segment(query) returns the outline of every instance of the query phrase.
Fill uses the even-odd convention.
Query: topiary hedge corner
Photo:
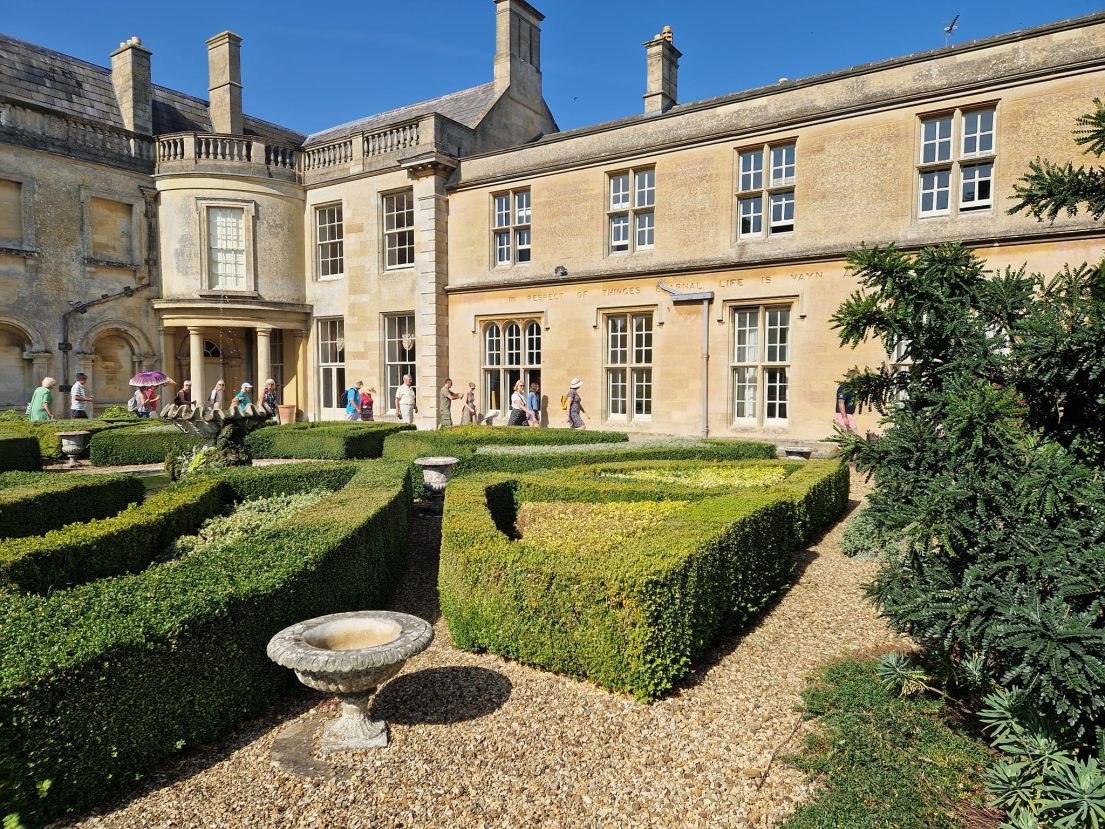
[[[168,454],[188,451],[204,443],[202,439],[181,432],[170,424],[151,425],[147,422],[139,426],[119,426],[94,434],[90,440],[90,462],[95,466],[120,466],[158,464],[164,462]]]
[[[415,429],[411,424],[386,422],[362,422],[350,423],[328,422],[313,422],[269,426],[256,430],[247,436],[245,444],[255,458],[301,458],[341,460],[379,458],[383,453],[385,439],[394,434]]]
[[[0,438],[17,436],[34,438],[38,442],[42,459],[50,461],[63,460],[65,457],[61,450],[61,439],[58,435],[59,432],[84,430],[94,434],[113,429],[125,424],[111,423],[100,420],[88,419],[64,419],[51,421],[31,423],[25,420],[18,422],[0,422]]]
[[[213,740],[246,717],[259,712],[294,681],[291,673],[269,662],[264,647],[273,633],[294,622],[332,612],[383,606],[403,570],[411,506],[406,464],[300,464],[220,473],[207,479],[221,499],[315,489],[328,481],[341,487],[314,506],[246,540],[148,567],[141,572],[95,581],[45,596],[0,589],[0,814],[18,813],[24,822],[35,823],[92,805],[182,747]]]
[[[15,471],[36,471],[41,469],[42,463],[41,449],[37,437],[26,435],[11,435],[0,432],[0,472]]]
[[[748,621],[789,585],[795,568],[794,551],[815,532],[840,515],[847,503],[848,468],[830,460],[799,463],[774,462],[789,474],[779,485],[696,496],[692,487],[572,480],[564,475],[492,473],[456,479],[449,484],[443,521],[439,591],[442,611],[456,646],[469,650],[485,650],[530,665],[586,679],[644,701],[656,699],[672,688],[717,636]],[[532,499],[548,501],[556,498],[569,503],[601,504],[675,499],[677,509],[642,535],[619,541],[600,553],[572,551],[570,544],[557,555],[511,535],[519,506]],[[570,536],[576,526],[566,522],[563,532]]]
[[[9,472],[0,474],[0,539],[40,535],[75,522],[85,522],[116,514],[131,504],[140,503],[144,496],[144,486],[140,479],[126,475],[95,475]],[[0,551],[0,563],[5,559],[4,553]],[[0,540],[0,550],[5,545]]]

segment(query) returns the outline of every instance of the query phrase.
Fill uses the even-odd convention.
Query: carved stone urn
[[[69,458],[65,468],[77,468],[77,458],[81,456],[86,452],[90,435],[90,431],[69,431],[56,433],[62,442],[61,451]]]
[[[423,481],[426,488],[435,493],[443,493],[451,476],[453,468],[459,461],[457,457],[439,456],[437,457],[423,457],[415,459],[414,463],[421,467],[423,475]]]
[[[322,753],[346,750],[360,750],[388,746],[387,724],[368,717],[369,700],[378,687],[398,673],[406,661],[426,649],[433,640],[433,630],[429,623],[415,616],[388,611],[355,611],[327,615],[295,624],[276,634],[268,643],[267,654],[275,663],[294,670],[299,681],[312,688],[333,693],[341,700],[341,715],[324,726],[321,743]]]

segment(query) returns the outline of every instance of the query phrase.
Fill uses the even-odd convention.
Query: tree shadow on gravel
[[[445,725],[476,719],[490,714],[499,709],[510,697],[513,687],[509,679],[497,672],[482,668],[457,666],[426,669],[398,676],[383,686],[373,699],[371,705],[371,717],[402,725],[433,724]]]

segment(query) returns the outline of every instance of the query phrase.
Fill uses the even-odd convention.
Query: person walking
[[[540,398],[540,385],[536,382],[531,382],[527,400],[529,410],[528,417],[528,425],[532,427],[540,427],[541,423]]]
[[[515,383],[511,397],[509,418],[506,425],[511,426],[526,426],[530,412],[526,397],[525,386],[524,381],[520,380]]]
[[[568,413],[567,422],[569,427],[575,429],[583,429],[585,426],[582,415],[585,413],[578,390],[582,386],[582,381],[578,378],[573,378],[570,382],[569,389],[566,395],[566,406]]]
[[[240,413],[245,413],[246,408],[252,403],[251,399],[252,385],[248,382],[244,382],[241,386],[240,390],[233,399],[233,403]]]
[[[33,393],[27,411],[30,423],[50,421],[55,419],[51,406],[53,402],[53,390],[57,384],[56,380],[51,377],[44,377],[40,385]]]
[[[855,414],[856,407],[853,394],[846,384],[840,384],[837,389],[836,396],[836,406],[834,414],[834,422],[843,430],[847,432],[857,432]]]
[[[408,374],[403,376],[402,384],[397,388],[395,398],[395,409],[398,419],[402,422],[413,424],[415,415],[418,411],[415,391],[413,387],[413,377]]]
[[[74,419],[89,419],[89,410],[93,404],[93,397],[89,394],[85,385],[88,376],[81,372],[76,374],[76,380],[70,391],[70,417]]]
[[[207,404],[207,408],[222,408],[224,398],[225,384],[221,379],[216,382],[215,386],[208,397]]]
[[[273,413],[273,419],[277,418],[277,412],[278,400],[275,380],[270,378],[265,381],[261,403]]]
[[[469,381],[467,393],[465,394],[461,412],[461,425],[472,425],[477,422],[476,395],[476,384]]]
[[[347,421],[359,421],[361,418],[361,398],[360,389],[363,388],[363,381],[359,380],[346,391],[345,400],[345,417]]]
[[[439,402],[437,424],[439,429],[453,427],[451,411],[451,405],[452,401],[462,398],[460,394],[453,392],[452,387],[453,382],[451,378],[447,378],[439,393]]]
[[[144,387],[137,390],[140,397],[140,404],[138,410],[139,416],[145,418],[149,418],[156,413],[160,397],[156,392],[154,387]]]
[[[375,387],[371,387],[361,393],[361,421],[374,421],[374,400],[373,396],[376,392]]]
[[[190,405],[192,402],[191,388],[192,384],[191,380],[185,380],[183,384],[174,397],[174,404],[179,406]]]

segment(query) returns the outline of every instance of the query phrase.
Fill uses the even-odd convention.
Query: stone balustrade
[[[301,152],[294,146],[271,143],[249,136],[209,133],[188,132],[158,136],[156,144],[157,173],[170,174],[178,172],[202,172],[259,176],[294,181],[298,180],[297,168]]]
[[[4,102],[0,106],[0,132],[6,141],[14,144],[63,153],[89,160],[122,165],[139,170],[149,170],[155,161],[155,145],[151,138],[134,133],[122,128],[64,116],[28,105]]]
[[[303,151],[302,172],[315,173],[330,168],[350,165],[371,158],[418,146],[420,142],[420,125],[418,121],[412,121],[380,130],[368,132],[363,131],[332,142],[308,148]]]

